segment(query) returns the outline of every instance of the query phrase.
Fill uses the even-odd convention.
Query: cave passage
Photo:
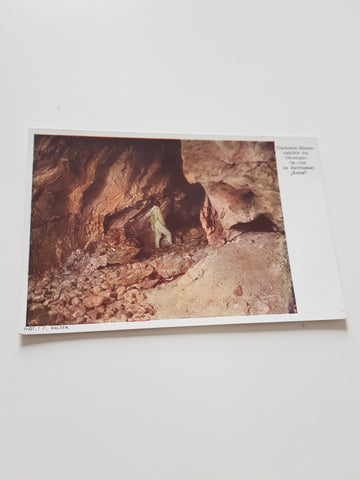
[[[266,215],[262,214],[250,222],[240,222],[236,224],[231,226],[231,229],[241,232],[251,232],[249,231],[256,232],[273,232],[278,231],[277,227]]]

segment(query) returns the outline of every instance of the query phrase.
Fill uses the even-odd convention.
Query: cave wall
[[[159,201],[161,209],[174,238],[194,227],[204,231],[210,245],[220,245],[232,240],[247,229],[258,230],[265,226],[267,230],[284,230],[278,184],[274,146],[273,142],[214,141],[111,138],[49,135],[35,135],[34,151],[33,190],[29,272],[41,275],[45,270],[63,265],[71,253],[77,249],[93,249],[107,239],[122,246],[132,244],[139,248],[153,247],[153,235],[146,214],[155,200]]]
[[[149,222],[144,215],[155,198],[161,202],[163,213],[181,224],[181,212],[186,208],[193,221],[198,215],[199,208],[195,204],[202,203],[201,190],[195,185],[189,185],[182,172],[181,147],[180,140],[161,140],[43,135],[35,135],[34,151],[33,187],[29,273],[40,274],[49,268],[61,266],[69,255],[75,250],[89,247],[104,240],[105,235],[118,234],[122,241],[137,237],[144,242],[152,240]]]
[[[225,243],[235,238],[241,230],[240,225],[248,225],[251,230],[255,220],[260,219],[254,226],[263,225],[266,230],[284,231],[284,229],[277,173],[274,142],[232,141],[200,141],[188,140],[182,142],[183,173],[190,183],[201,182],[206,195],[201,215],[202,225],[207,234],[209,243],[215,245]],[[261,222],[261,218],[268,219]]]

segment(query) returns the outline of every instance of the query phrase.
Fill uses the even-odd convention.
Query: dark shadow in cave
[[[250,222],[240,222],[231,226],[231,229],[241,232],[248,232],[250,231],[255,232],[278,232],[279,230],[277,226],[264,214],[262,214]]]
[[[200,217],[200,211],[203,205],[205,197],[205,191],[203,187],[200,183],[190,184],[188,183],[182,186],[183,198],[178,199],[170,194],[170,198],[172,198],[172,203],[171,208],[165,219],[168,227],[173,235],[183,234],[191,228],[201,228]]]
[[[200,218],[200,211],[203,205],[205,196],[205,191],[200,183],[192,184],[184,184],[174,192],[165,192],[165,196],[162,199],[166,206],[163,213],[166,225],[171,232],[173,245],[169,246],[161,240],[162,249],[155,249],[153,232],[149,228],[148,220],[143,230],[134,234],[135,229],[133,226],[136,222],[136,215],[134,221],[125,225],[125,235],[141,248],[141,249],[133,259],[140,260],[149,258],[155,253],[160,253],[165,249],[175,250],[207,243],[206,235],[201,225]],[[142,216],[151,206],[154,201],[150,200],[138,215]]]

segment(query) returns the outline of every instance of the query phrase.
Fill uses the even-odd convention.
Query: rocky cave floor
[[[289,296],[291,281],[287,260],[284,235],[272,232],[249,232],[220,247],[211,247],[195,230],[186,242],[163,246],[159,249],[144,250],[106,244],[98,245],[93,253],[77,250],[71,255],[62,269],[49,271],[40,278],[29,278],[27,326],[45,325],[80,324],[144,321],[157,319],[283,313],[291,313],[296,311],[294,300]]]
[[[27,325],[33,326],[44,325],[79,324],[113,322],[147,321],[157,318],[155,308],[147,299],[147,292],[160,284],[172,282],[176,278],[180,276],[207,254],[207,242],[196,232],[187,243],[179,243],[171,245],[164,245],[164,240],[160,249],[149,249],[145,252],[124,246],[115,246],[106,242],[97,246],[96,251],[91,253],[78,249],[71,255],[62,269],[54,269],[45,273],[42,278],[30,277],[28,287],[28,300]],[[142,253],[145,258],[138,259]]]

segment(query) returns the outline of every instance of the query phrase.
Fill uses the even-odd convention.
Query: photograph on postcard
[[[278,179],[274,141],[248,141],[105,137],[72,135],[34,134],[27,319],[26,326],[95,324],[100,323],[159,321],[169,319],[286,314],[297,313],[296,303],[288,255]]]

